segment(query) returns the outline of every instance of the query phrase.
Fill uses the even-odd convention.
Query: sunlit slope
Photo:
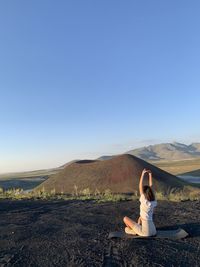
[[[195,159],[191,160],[187,160],[173,161],[150,162],[154,165],[160,168],[161,169],[166,171],[175,175],[181,175],[185,173],[188,173],[188,175],[197,176],[199,176],[200,178],[200,170],[199,172],[200,166],[200,159]],[[190,174],[187,172],[191,172]]]

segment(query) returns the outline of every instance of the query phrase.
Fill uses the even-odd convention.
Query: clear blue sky
[[[7,0],[0,2],[0,164],[0,172],[28,170],[58,166],[73,159],[82,158],[94,158],[105,154],[120,153],[142,145],[171,141],[180,141],[187,142],[200,141],[200,33],[199,1],[155,1],[81,0],[62,1],[40,0],[23,0],[13,1]]]

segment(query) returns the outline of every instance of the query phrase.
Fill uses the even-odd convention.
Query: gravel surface
[[[21,267],[36,266],[40,267],[57,266],[107,266],[150,266],[176,266],[193,267],[200,266],[200,203],[197,201],[177,202],[159,201],[158,206],[155,211],[155,223],[157,228],[162,229],[175,229],[180,226],[187,231],[190,236],[182,240],[154,239],[136,239],[122,240],[118,239],[112,240],[107,239],[109,231],[116,231],[121,230],[125,227],[122,220],[125,215],[137,219],[139,211],[139,201],[127,201],[116,203],[97,203],[93,201],[82,201],[78,200],[62,201],[16,201],[0,200],[0,266],[17,266]]]

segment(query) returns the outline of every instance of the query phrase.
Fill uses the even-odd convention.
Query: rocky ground
[[[179,203],[163,201],[159,201],[158,206],[155,212],[155,223],[158,229],[174,229],[178,227],[183,228],[191,235],[183,240],[151,239],[107,240],[109,231],[114,231],[124,229],[122,218],[126,215],[131,216],[136,219],[139,211],[139,201],[129,201],[114,203],[109,202],[105,203],[97,203],[91,201],[16,201],[0,200],[0,266],[17,266],[21,267],[36,266],[40,267],[57,266],[102,266],[106,267],[111,266],[167,266],[177,266],[191,267],[200,266],[200,203],[196,201],[179,202]]]

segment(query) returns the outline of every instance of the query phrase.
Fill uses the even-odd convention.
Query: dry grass
[[[110,201],[116,202],[125,200],[129,200],[138,198],[139,197],[125,194],[116,194],[112,193],[110,189],[106,189],[104,192],[100,193],[97,188],[96,193],[92,193],[90,189],[86,188],[74,194],[74,192],[71,194],[65,194],[61,192],[61,193],[57,194],[54,189],[49,192],[45,191],[43,187],[42,190],[38,191],[24,192],[23,189],[18,188],[16,189],[2,190],[4,189],[0,188],[0,199],[4,199],[21,200],[25,199],[38,200],[60,200],[58,199],[67,200],[95,200],[99,202],[103,202]]]
[[[105,202],[110,201],[115,202],[131,200],[139,200],[139,196],[137,190],[132,194],[121,194],[113,193],[110,189],[106,189],[105,191],[100,193],[100,192],[97,188],[95,192],[91,192],[90,188],[86,188],[75,193],[73,192],[72,194],[56,193],[55,189],[51,190],[51,192],[48,192],[43,188],[39,191],[24,192],[23,189],[18,188],[16,189],[2,190],[4,189],[0,188],[0,199],[4,199],[21,200],[25,199],[38,200],[60,200],[58,199],[65,200],[94,200],[98,202]],[[156,192],[156,200],[165,200],[178,202],[181,201],[185,201],[189,200],[192,201],[196,200],[200,200],[200,190],[189,189],[191,187],[185,187],[183,191],[174,192],[172,189],[167,195],[162,192]]]
[[[183,189],[183,190],[176,192],[175,193],[172,189],[169,193],[170,194],[164,194],[161,192],[156,192],[156,199],[161,200],[176,201],[174,202],[185,201],[189,201],[200,200],[200,190],[198,189],[190,188],[190,186],[188,186]]]

